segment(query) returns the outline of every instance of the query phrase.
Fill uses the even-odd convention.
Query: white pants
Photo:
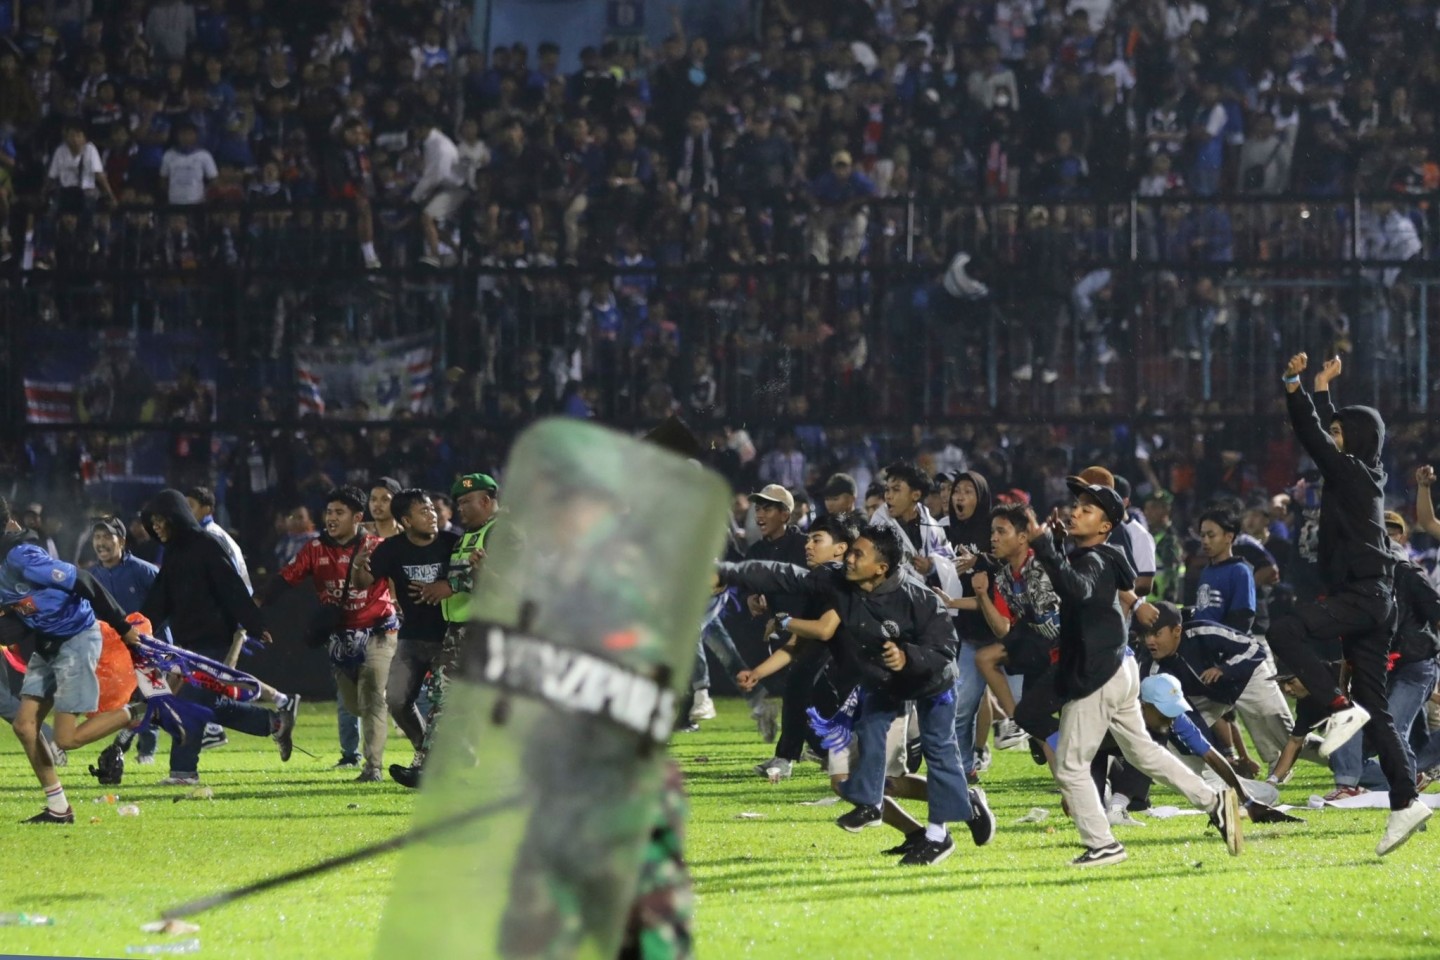
[[[1056,779],[1084,844],[1092,850],[1115,843],[1101,799],[1091,775],[1091,765],[1107,733],[1112,735],[1128,763],[1152,779],[1177,789],[1196,807],[1210,812],[1216,806],[1217,792],[1150,736],[1144,722],[1139,698],[1140,676],[1134,659],[1126,656],[1120,668],[1099,690],[1081,699],[1066,703],[1061,709]]]
[[[1293,718],[1286,700],[1274,678],[1274,670],[1263,665],[1257,669],[1234,706],[1237,716],[1249,733],[1259,755],[1266,765],[1273,768],[1289,738],[1293,725]],[[1211,726],[1232,708],[1224,704],[1196,697],[1191,702]]]

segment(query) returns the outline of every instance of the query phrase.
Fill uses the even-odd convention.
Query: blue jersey
[[[97,564],[91,571],[92,576],[109,591],[126,614],[134,613],[139,610],[159,573],[158,567],[135,556],[127,551],[119,564],[112,568]]]
[[[1201,728],[1187,714],[1182,714],[1174,720],[1170,736],[1181,744],[1192,756],[1203,757],[1211,751],[1212,747]]]
[[[1206,567],[1201,575],[1193,619],[1225,623],[1228,615],[1236,611],[1247,611],[1253,614],[1256,609],[1256,591],[1253,571],[1249,564],[1241,558],[1233,556],[1229,559]]]
[[[77,570],[73,565],[53,559],[42,549],[34,544],[24,543],[11,549],[0,566],[0,605],[37,633],[50,637],[68,639],[93,626],[97,619],[90,603],[76,593]]]

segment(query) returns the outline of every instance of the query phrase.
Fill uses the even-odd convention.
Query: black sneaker
[[[100,785],[111,786],[120,785],[123,779],[124,765],[124,755],[123,748],[117,743],[113,743],[102,750],[97,759],[97,764],[89,766],[89,772],[98,779]]]
[[[882,822],[881,810],[878,806],[864,805],[856,805],[851,811],[838,817],[835,822],[840,827],[849,832],[858,833],[867,828],[880,826]]]
[[[391,764],[389,768],[389,774],[393,781],[411,789],[418,789],[421,783],[422,775],[422,768],[417,766],[403,766],[399,764]]]
[[[1046,765],[1047,761],[1042,746],[1042,741],[1036,738],[1032,737],[1028,740],[1029,750],[1033,760],[1038,765]]]
[[[292,695],[286,707],[276,711],[276,728],[272,736],[278,747],[281,762],[288,762],[292,754],[293,748],[293,732],[296,722],[300,700],[300,695]]]
[[[984,791],[978,788],[971,788],[968,793],[973,810],[972,818],[967,823],[971,833],[973,841],[977,847],[982,847],[989,843],[993,838],[995,830],[995,819],[993,813],[988,806],[987,799]]]
[[[201,742],[201,751],[207,751],[228,745],[228,737],[224,729],[217,724],[207,724],[203,732]]]
[[[1227,788],[1220,791],[1215,810],[1210,813],[1210,821],[1220,833],[1230,855],[1235,856],[1239,855],[1243,846],[1238,799],[1235,791]]]
[[[906,751],[906,768],[909,773],[914,774],[918,772],[921,766],[923,759],[923,746],[921,741],[917,738],[908,741]]]
[[[20,822],[27,824],[73,824],[75,820],[73,808],[68,807],[64,813],[60,814],[53,813],[48,807],[39,814]]]
[[[361,759],[357,756],[353,756],[342,755],[339,761],[335,764],[333,769],[341,770],[358,769],[361,767]]]
[[[1128,856],[1123,845],[1117,842],[1104,847],[1087,849],[1085,853],[1069,862],[1071,866],[1080,867],[1090,867],[1101,866],[1124,861]]]
[[[899,845],[882,851],[882,855],[893,856],[902,856],[907,854],[925,838],[924,829],[918,829],[905,834],[905,838]]]
[[[934,865],[944,861],[955,851],[955,845],[953,838],[947,833],[943,841],[938,842],[930,840],[924,836],[922,831],[920,841],[900,860],[900,865],[904,866],[927,865]]]

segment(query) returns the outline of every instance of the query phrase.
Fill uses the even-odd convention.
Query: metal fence
[[[457,415],[508,422],[556,409],[586,410],[617,423],[643,422],[678,407],[700,422],[919,420],[980,415],[1265,414],[1274,410],[1273,377],[1289,352],[1342,350],[1352,358],[1353,393],[1394,412],[1425,413],[1433,391],[1437,197],[1393,197],[1227,201],[1132,200],[1125,203],[926,203],[910,197],[836,211],[804,206],[723,206],[707,257],[693,257],[656,232],[644,257],[626,259],[611,241],[620,227],[602,208],[589,220],[586,250],[607,254],[570,263],[524,254],[487,229],[489,212],[480,199],[441,232],[446,254],[439,269],[419,264],[419,233],[409,209],[377,207],[373,213],[383,268],[362,268],[352,207],[127,209],[41,220],[34,249],[0,268],[0,302],[6,421],[18,428],[35,419],[23,385],[35,366],[34,343],[189,332],[219,364],[213,421],[234,426],[301,421],[294,351],[316,344],[385,344],[401,336],[431,339],[434,391],[410,419]],[[153,412],[137,421],[86,417],[88,424],[145,427],[166,419]],[[951,261],[960,252],[970,257],[962,277]]]

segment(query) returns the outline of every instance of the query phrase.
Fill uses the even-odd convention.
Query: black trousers
[[[1015,715],[1012,719],[1027,733],[1034,738],[1044,740],[1059,730],[1058,712],[1065,702],[1056,685],[1056,668],[1052,667],[1032,680],[1031,675],[1026,674],[1021,698],[1017,704]]]
[[[788,667],[783,694],[780,732],[775,749],[775,758],[798,762],[807,742],[821,757],[826,753],[810,729],[806,711],[812,705],[816,683],[831,653],[827,650],[814,644]]]
[[[1105,797],[1105,789],[1108,781],[1113,794],[1122,794],[1130,799],[1127,810],[1134,812],[1147,810],[1150,806],[1149,793],[1153,782],[1148,776],[1129,765],[1116,745],[1108,742],[1103,744],[1092,763],[1092,775],[1101,798]]]
[[[1390,582],[1370,579],[1347,585],[1331,596],[1320,600],[1297,603],[1292,613],[1272,623],[1267,639],[1276,658],[1293,671],[1317,702],[1333,705],[1342,695],[1331,672],[1312,646],[1340,640],[1343,655],[1350,668],[1350,700],[1369,711],[1370,719],[1363,731],[1377,752],[1381,768],[1389,782],[1391,809],[1402,809],[1417,797],[1412,761],[1389,714],[1386,684],[1389,648],[1397,617]]]

